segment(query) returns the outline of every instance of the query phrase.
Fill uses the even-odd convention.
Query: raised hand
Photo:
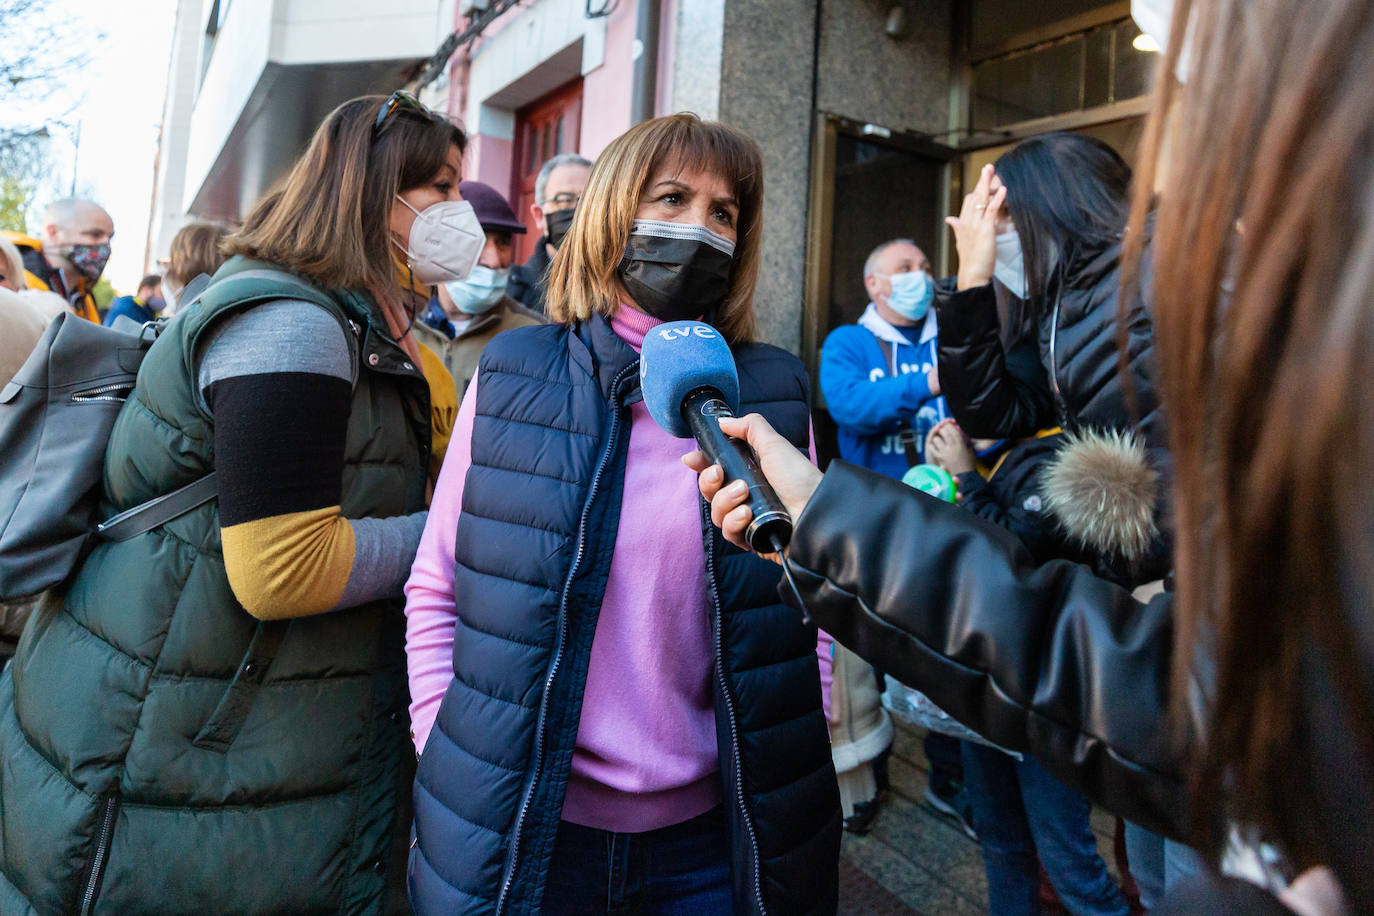
[[[984,285],[991,281],[995,265],[997,227],[1005,203],[1007,190],[996,178],[993,165],[984,165],[974,190],[965,197],[958,217],[947,217],[945,221],[954,230],[958,260],[957,288],[961,290]]]

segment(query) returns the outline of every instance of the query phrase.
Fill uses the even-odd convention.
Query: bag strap
[[[916,441],[916,432],[905,419],[899,420],[898,439],[902,445],[909,467],[915,467],[921,463],[919,451]],[[891,343],[874,335],[895,378],[897,369],[895,350]]]
[[[172,492],[152,499],[118,514],[97,525],[94,533],[101,539],[114,542],[126,541],[162,525],[214,499],[218,494],[218,483],[215,471],[211,471],[201,478]],[[324,294],[300,279],[283,271],[271,269],[250,269],[230,276],[227,280],[240,279],[264,279],[279,283],[311,299],[318,299]],[[197,301],[210,288],[210,277],[202,273],[189,283],[183,293],[188,305]],[[354,360],[354,383],[356,386],[356,353],[352,353]]]
[[[114,542],[126,541],[166,523],[215,498],[218,492],[218,482],[215,472],[211,472],[203,477],[170,493],[160,496],[124,511],[97,525],[95,535],[101,539]]]

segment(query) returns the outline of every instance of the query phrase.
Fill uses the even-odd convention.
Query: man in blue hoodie
[[[921,463],[926,433],[949,415],[940,391],[936,367],[937,329],[936,312],[930,308],[935,287],[928,258],[911,240],[898,238],[877,246],[865,261],[863,281],[871,301],[857,324],[838,327],[824,341],[820,365],[820,384],[830,413],[838,428],[840,458],[898,479],[912,466]]]
[[[865,261],[863,281],[871,301],[857,324],[835,327],[822,346],[819,380],[829,413],[837,426],[840,458],[900,480],[909,468],[923,462],[926,433],[950,414],[941,395],[937,368],[937,317],[931,306],[935,284],[928,257],[909,239],[894,239],[878,245]],[[925,750],[932,767],[925,800],[937,811],[956,820],[972,836],[961,786],[960,750],[956,740],[933,733],[926,738]],[[871,761],[874,779],[870,783],[861,773],[839,772],[843,800],[846,804],[847,830],[865,832],[880,805],[886,781],[886,750]],[[869,785],[877,790],[868,803],[846,796],[847,781],[855,783],[856,796],[866,795]],[[832,743],[847,723],[836,721],[832,712]]]

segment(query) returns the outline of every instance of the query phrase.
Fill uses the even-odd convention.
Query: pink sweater
[[[628,455],[617,539],[593,644],[582,710],[562,817],[570,822],[616,832],[641,832],[679,823],[714,808],[721,801],[713,702],[713,654],[697,479],[679,460],[694,444],[670,436],[656,425],[641,402],[630,408]],[[407,642],[413,735],[417,749],[423,750],[451,675],[454,628],[453,556],[463,488],[470,463],[476,380],[466,392],[406,592]],[[611,324],[617,334],[637,350],[656,319],[624,307]]]

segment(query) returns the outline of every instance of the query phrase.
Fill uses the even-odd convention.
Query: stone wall
[[[762,339],[796,352],[800,351],[810,176],[811,128],[815,111],[829,112],[895,129],[934,133],[947,127],[951,70],[951,0],[900,0],[909,20],[907,37],[895,40],[884,35],[884,25],[893,3],[875,0],[809,0],[732,0],[725,4],[720,59],[719,119],[748,131],[762,146],[766,173],[762,265],[755,299]],[[691,65],[679,41],[675,79],[682,80]],[[697,79],[709,81],[711,65]]]

